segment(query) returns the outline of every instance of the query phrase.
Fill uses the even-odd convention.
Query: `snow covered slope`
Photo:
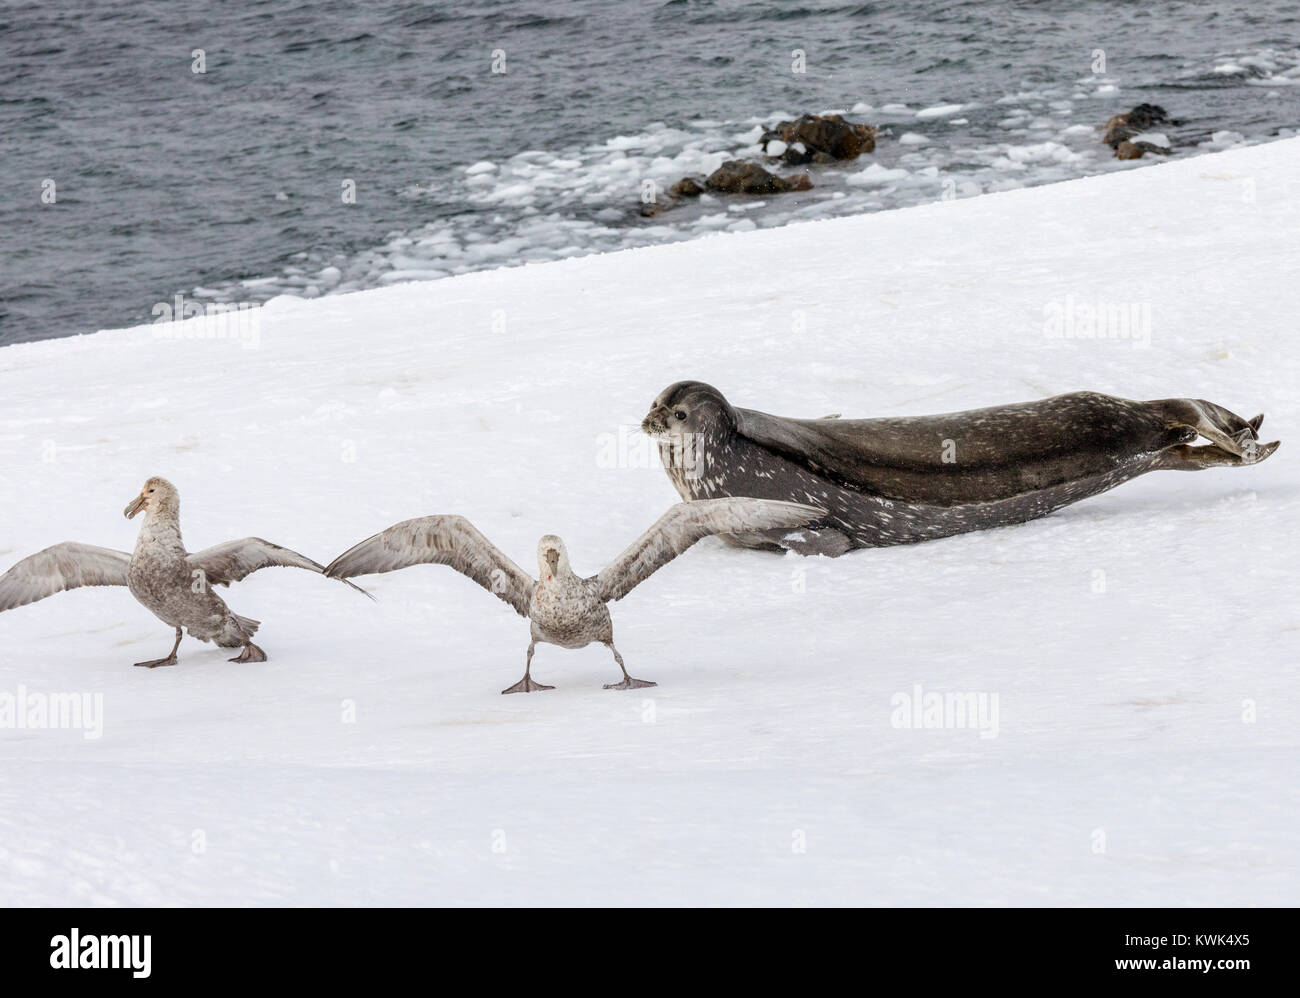
[[[1300,358],[1300,139],[1060,185],[303,302],[275,300],[257,315],[256,341],[192,337],[213,319],[0,349],[0,565],[67,538],[129,550],[137,528],[120,511],[151,473],[177,483],[190,548],[254,533],[324,560],[399,518],[461,511],[529,570],[540,534],[561,533],[580,572],[595,572],[677,498],[634,428],[657,391],[682,377],[711,381],[738,404],[795,416],[916,414],[1022,400],[1085,387],[1131,397],[1204,396],[1264,422],[1283,449],[1258,468],[1152,475],[1028,525],[830,560],[762,555],[705,541],[614,607],[615,633],[631,672],[661,685],[627,694],[600,689],[618,675],[605,650],[540,648],[533,669],[555,692],[500,696],[522,673],[528,626],[509,609],[448,569],[425,566],[367,580],[378,604],[307,572],[268,569],[229,592],[232,608],[261,620],[267,664],[230,665],[225,651],[186,640],[179,667],[146,672],[129,663],[165,654],[171,634],[121,590],[81,590],[0,615],[0,695],[102,694],[102,731],[0,728],[0,904],[828,903],[833,904],[1293,904],[1300,900],[1297,522]],[[984,728],[900,726],[919,692],[982,694]],[[1133,320],[1124,338],[1080,339],[1087,304]]]

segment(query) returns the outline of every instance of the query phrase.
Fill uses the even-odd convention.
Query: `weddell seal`
[[[827,508],[827,516],[799,530],[723,534],[725,541],[741,546],[837,556],[850,549],[909,543],[1030,520],[1154,470],[1189,470],[1253,464],[1270,456],[1280,444],[1257,442],[1262,414],[1247,421],[1215,403],[1193,399],[1133,401],[1092,392],[1076,392],[1036,401],[938,415],[845,420],[838,418],[792,419],[732,406],[718,390],[702,382],[684,381],[669,386],[653,402],[641,429],[658,440],[662,464],[683,500],[744,496],[807,503]],[[1210,443],[1191,446],[1199,436]]]

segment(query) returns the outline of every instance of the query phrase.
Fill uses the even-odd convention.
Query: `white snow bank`
[[[370,579],[378,605],[306,572],[265,571],[232,589],[231,606],[261,620],[267,664],[229,665],[226,652],[186,640],[179,667],[148,672],[129,663],[163,654],[171,635],[122,590],[78,590],[0,616],[0,695],[102,694],[101,738],[76,730],[0,729],[0,904],[760,903],[1205,905],[1297,902],[1297,557],[1300,250],[1300,141],[1289,140],[1053,186],[307,301],[278,299],[259,311],[0,349],[0,559],[4,564],[65,538],[129,549],[137,528],[119,513],[150,473],[178,483],[191,548],[255,533],[324,560],[397,519],[439,511],[464,513],[526,568],[539,534],[561,532],[580,571],[595,572],[676,499],[633,428],[662,387],[683,377],[712,381],[736,403],[800,416],[916,414],[1028,399],[1084,387],[1132,397],[1208,397],[1246,415],[1267,411],[1266,436],[1287,441],[1276,457],[1255,469],[1153,475],[1025,526],[825,561],[740,552],[706,541],[614,607],[617,641],[631,671],[661,684],[629,695],[600,689],[617,674],[604,649],[539,649],[534,674],[557,691],[500,697],[522,672],[527,624],[465,579],[433,566]],[[898,726],[932,693],[997,697],[997,733]],[[1046,336],[1048,315],[1124,306],[1149,317],[1145,335],[1065,340]]]

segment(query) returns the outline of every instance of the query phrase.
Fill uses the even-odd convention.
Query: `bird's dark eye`
[[[153,494],[155,490],[152,488],[151,487],[148,491],[149,494]]]
[[[676,419],[683,422],[686,418],[686,412],[682,410],[677,410],[674,414]]]

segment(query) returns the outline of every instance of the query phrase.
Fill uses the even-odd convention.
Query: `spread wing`
[[[319,573],[324,573],[324,567],[299,553],[260,538],[252,537],[222,543],[187,556],[190,568],[202,571],[209,585],[225,585],[242,580],[254,572],[267,567],[296,567]],[[347,585],[369,596],[363,589],[342,578]]]
[[[525,618],[537,582],[494,545],[464,517],[456,515],[434,515],[401,522],[356,545],[335,559],[324,571],[332,577],[353,576],[388,572],[423,563],[447,565],[469,578],[511,606]]]
[[[771,529],[795,529],[823,516],[827,511],[815,507],[780,501],[745,498],[720,498],[679,503],[671,508],[635,542],[595,577],[599,595],[606,600],[619,600],[653,573],[705,537],[722,533],[738,533]]]
[[[130,556],[124,552],[73,542],[66,542],[53,546],[20,561],[0,577],[0,611],[8,610],[43,599],[62,591],[87,586],[126,585]]]

